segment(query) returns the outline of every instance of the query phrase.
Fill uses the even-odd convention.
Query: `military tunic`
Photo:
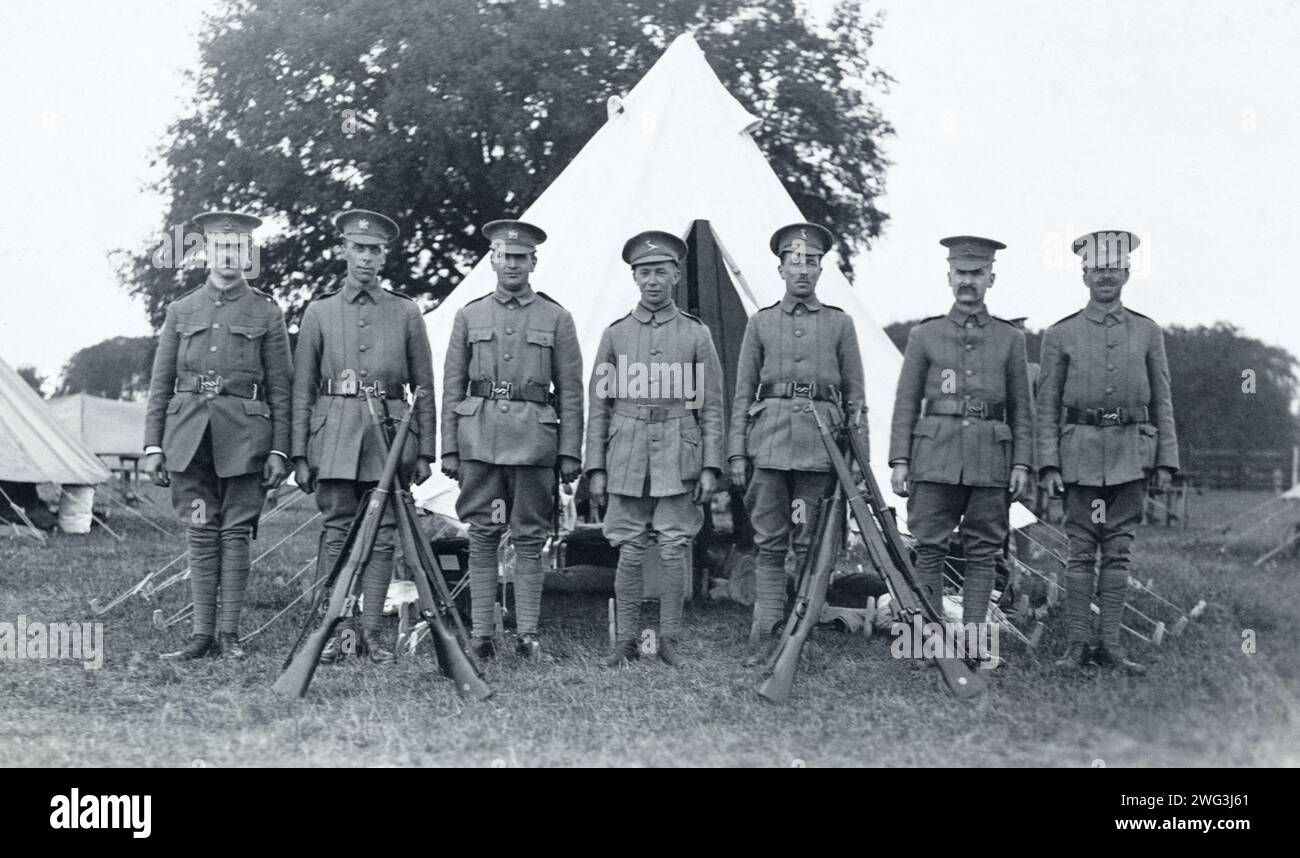
[[[519,634],[536,633],[544,574],[537,564],[549,530],[555,502],[557,456],[580,459],[583,421],[582,359],[572,315],[557,302],[525,285],[517,294],[500,287],[491,294],[470,302],[456,312],[445,362],[442,419],[443,455],[456,454],[460,459],[460,493],[456,506],[458,517],[469,524],[471,583],[476,635],[489,634],[497,582],[497,551],[508,522],[516,551],[515,591]]]
[[[1038,463],[1042,472],[1058,468],[1065,484],[1065,527],[1069,541],[1067,573],[1067,615],[1070,643],[1091,643],[1092,629],[1090,602],[1094,592],[1099,593],[1101,640],[1111,652],[1117,651],[1124,598],[1126,594],[1132,543],[1141,514],[1145,477],[1154,466],[1178,470],[1179,461],[1168,366],[1161,329],[1154,321],[1119,304],[1107,309],[1090,301],[1087,307],[1050,327],[1044,335],[1037,405]],[[1093,423],[1078,422],[1088,410],[1114,418]],[[1093,580],[1098,546],[1101,550],[1100,575]]]
[[[589,413],[584,461],[588,471],[606,471],[609,502],[602,531],[620,553],[615,585],[619,642],[626,645],[638,632],[644,553],[655,542],[660,552],[663,591],[660,601],[660,635],[672,641],[680,634],[688,545],[703,524],[703,510],[690,497],[704,467],[720,474],[724,456],[722,368],[707,325],[671,303],[653,312],[641,304],[605,329],[595,359],[589,390]]]
[[[372,425],[363,388],[370,388],[386,403],[392,418],[403,418],[408,407],[401,391],[422,386],[424,394],[415,401],[409,436],[402,455],[398,479],[404,483],[411,477],[417,456],[432,461],[436,455],[434,387],[431,351],[422,314],[414,301],[376,286],[364,288],[347,278],[343,287],[308,304],[299,330],[293,386],[292,456],[306,461],[317,477],[315,497],[324,521],[316,576],[326,575],[339,556],[361,500],[382,475],[384,460],[380,438]],[[385,510],[363,583],[365,596],[363,621],[367,634],[379,631],[383,599],[391,578],[395,522],[390,508]],[[381,415],[383,402],[375,401],[374,406]]]
[[[812,410],[833,426],[841,425],[848,415],[865,410],[864,370],[853,320],[839,308],[824,304],[813,295],[801,299],[788,294],[780,301],[756,312],[748,321],[739,356],[728,447],[730,460],[748,459],[755,469],[744,497],[759,554],[756,572],[755,624],[769,627],[784,615],[786,555],[793,542],[797,566],[808,550],[819,502],[831,486],[831,464]],[[804,395],[758,397],[760,386],[793,384],[812,384]],[[866,419],[862,412],[861,431],[866,432]]]
[[[194,614],[194,635],[235,634],[250,566],[250,542],[263,506],[262,468],[273,449],[284,456],[289,444],[291,359],[282,311],[271,298],[241,281],[223,291],[210,281],[169,304],[154,359],[146,419],[145,448],[160,448],[171,476],[172,500],[178,517],[186,523]],[[216,618],[217,587],[222,590],[220,623]]]
[[[402,456],[405,473],[409,473],[417,455],[432,460],[436,457],[435,412],[431,350],[422,314],[413,300],[378,287],[362,288],[348,280],[343,287],[311,302],[304,313],[298,337],[293,386],[292,458],[306,458],[320,478],[372,482],[379,480],[384,461],[378,440],[371,431],[369,414],[363,395],[319,395],[322,382],[331,381],[335,389],[344,389],[350,380],[352,390],[377,385],[384,391],[400,392],[404,386],[423,386],[429,395],[419,398],[410,428],[411,436]],[[387,401],[392,417],[399,419],[406,414],[406,401],[400,398]]]
[[[984,622],[993,583],[995,553],[1002,547],[1009,529],[1007,489],[1013,465],[1029,470],[1032,459],[1033,416],[1024,333],[1018,326],[990,315],[985,307],[970,314],[955,304],[946,315],[923,320],[910,331],[897,389],[891,426],[890,465],[907,463],[909,470],[908,524],[917,544],[917,576],[937,606],[942,594],[943,567],[953,529],[959,525],[965,557],[964,622]]]
[[[669,497],[691,491],[703,468],[712,468],[721,473],[724,455],[721,365],[707,325],[671,304],[652,313],[639,303],[631,313],[606,327],[599,345],[588,395],[590,406],[584,459],[586,471],[606,471],[608,493],[633,497]]]

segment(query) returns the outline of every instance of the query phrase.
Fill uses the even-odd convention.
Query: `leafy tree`
[[[156,342],[153,337],[116,337],[77,351],[64,367],[62,383],[57,391],[59,395],[82,392],[111,399],[137,399],[147,394]]]
[[[244,0],[228,3],[211,17],[202,40],[194,111],[172,124],[160,155],[163,177],[157,188],[170,200],[164,230],[211,206],[242,208],[279,217],[283,232],[262,250],[260,282],[288,306],[291,325],[309,297],[335,282],[343,270],[327,216],[347,205],[380,210],[400,220],[405,233],[385,272],[398,290],[434,301],[448,294],[483,250],[476,228],[486,220],[517,215],[541,193],[603,122],[607,96],[627,92],[678,33],[693,32],[725,86],[765,122],[759,144],[806,217],[833,227],[845,262],[878,235],[887,216],[876,207],[887,165],[880,142],[894,132],[870,99],[891,80],[867,60],[880,17],[867,15],[857,2],[843,2],[826,27],[815,26],[794,0],[463,0],[432,3],[413,0]],[[154,245],[126,257],[121,271],[132,292],[143,296],[154,324],[160,324],[166,302],[201,279],[202,273],[155,267]]]
[[[16,370],[19,376],[23,378],[40,396],[44,397],[43,386],[47,380],[46,377],[40,374],[34,366],[19,366]]]
[[[1191,328],[1172,327],[1166,331],[1166,346],[1171,370],[1174,407],[1178,422],[1180,447],[1247,450],[1286,449],[1300,440],[1300,428],[1291,407],[1297,396],[1297,358],[1284,349],[1242,335],[1234,326],[1223,322]]]

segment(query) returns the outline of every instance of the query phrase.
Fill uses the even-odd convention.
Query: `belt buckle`
[[[803,398],[812,399],[814,395],[816,387],[816,383],[812,382],[791,382],[792,398]]]
[[[493,382],[491,386],[491,399],[508,399],[512,398],[514,385],[513,382]]]
[[[1103,409],[1099,411],[1098,426],[1104,426],[1121,425],[1121,410],[1117,409],[1112,412],[1108,412]]]
[[[667,408],[662,406],[641,406],[646,412],[645,420],[649,422],[663,422],[666,418]]]
[[[376,381],[369,384],[359,384],[357,394],[363,398],[367,395],[378,398],[381,396],[381,392],[380,387]]]
[[[988,418],[988,403],[984,401],[980,402],[978,408],[973,407],[973,403],[969,400],[964,400],[964,416],[968,417],[973,416],[983,418]]]
[[[214,378],[201,378],[199,381],[199,393],[206,393],[219,394],[221,391],[222,377],[218,376]]]

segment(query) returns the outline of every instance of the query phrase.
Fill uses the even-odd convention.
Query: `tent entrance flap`
[[[723,368],[724,412],[728,421],[734,396],[739,354],[748,316],[730,276],[725,254],[708,220],[695,220],[685,240],[689,251],[683,276],[679,283],[674,297],[678,306],[701,318],[710,329]]]

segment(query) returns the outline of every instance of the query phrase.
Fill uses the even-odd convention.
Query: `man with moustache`
[[[622,255],[642,296],[633,311],[604,329],[590,385],[585,459],[592,501],[599,506],[609,497],[602,532],[619,553],[615,582],[617,640],[605,666],[616,667],[639,657],[637,642],[643,589],[643,558],[651,543],[658,543],[661,565],[659,659],[673,667],[685,662],[679,648],[687,566],[687,547],[703,525],[703,511],[715,492],[724,454],[721,365],[708,328],[701,320],[680,310],[672,299],[688,249],[679,237],[662,231],[645,231],[626,241]],[[630,369],[624,379],[620,367]]]
[[[190,660],[217,653],[236,660],[245,657],[238,636],[238,624],[250,569],[250,542],[255,533],[266,490],[279,485],[286,478],[289,442],[291,361],[283,313],[270,296],[253,288],[245,281],[252,232],[261,222],[258,217],[236,212],[214,211],[196,216],[191,223],[204,233],[210,273],[205,284],[177,298],[168,306],[152,368],[145,438],[146,469],[157,486],[170,486],[175,512],[187,526],[191,595],[194,607],[191,639],[183,649],[160,656],[165,659]]]
[[[1002,548],[1009,530],[1009,500],[1023,496],[1031,478],[1033,417],[1024,332],[1017,325],[989,314],[984,298],[995,282],[994,253],[1006,247],[1001,242],[973,236],[955,236],[939,241],[948,251],[948,283],[955,300],[947,314],[923,320],[910,331],[895,397],[890,443],[891,485],[897,495],[908,498],[908,526],[916,541],[916,572],[919,583],[936,611],[942,616],[943,570],[952,531],[959,526],[966,564],[963,588],[963,624],[985,624],[994,582],[996,553]]]
[[[529,285],[537,263],[536,247],[547,239],[544,230],[519,220],[497,220],[484,225],[483,234],[491,243],[490,263],[498,278],[495,292],[467,304],[456,312],[445,364],[442,421],[442,472],[461,483],[456,512],[469,526],[472,647],[480,659],[494,655],[491,636],[498,579],[498,547],[508,524],[515,548],[516,653],[537,660],[542,653],[538,629],[544,578],[540,557],[555,509],[556,465],[561,479],[568,483],[581,476],[580,454],[583,420],[582,359],[572,315],[556,301]]]
[[[423,387],[423,394],[415,399],[410,435],[403,450],[399,480],[422,482],[429,477],[436,453],[435,412],[431,352],[423,317],[417,305],[407,297],[381,288],[379,276],[391,243],[399,237],[398,225],[383,214],[356,209],[339,212],[332,219],[348,269],[341,286],[309,303],[302,319],[295,358],[292,446],[296,482],[305,492],[314,493],[323,521],[317,576],[327,574],[339,556],[361,500],[381,477],[384,463],[383,441],[371,423],[365,396],[386,401],[392,417],[401,418],[406,410],[406,388]],[[320,659],[328,664],[347,654],[366,654],[376,663],[390,662],[394,656],[379,645],[383,606],[392,572],[395,519],[387,508],[362,583],[364,598],[360,646],[356,646],[350,617],[345,620],[338,635],[327,644]]]
[[[778,634],[785,611],[786,589],[785,559],[792,542],[798,566],[808,551],[819,503],[832,484],[831,464],[812,411],[816,410],[832,426],[850,421],[866,435],[864,371],[853,319],[839,308],[820,302],[815,293],[824,255],[833,245],[833,235],[821,225],[796,223],[779,228],[770,238],[770,249],[779,258],[778,272],[787,286],[783,300],[756,312],[748,321],[739,356],[729,441],[730,483],[743,491],[758,550],[755,601],[745,667],[764,663],[772,635]]]
[[[1153,320],[1122,305],[1121,293],[1129,278],[1129,254],[1140,245],[1137,236],[1125,230],[1091,232],[1074,240],[1073,249],[1082,259],[1084,282],[1091,296],[1085,308],[1050,327],[1044,335],[1037,415],[1040,479],[1048,496],[1065,491],[1065,528],[1070,542],[1066,581],[1067,650],[1056,665],[1076,669],[1090,662],[1107,669],[1121,668],[1131,674],[1143,674],[1146,667],[1128,658],[1120,644],[1120,626],[1128,582],[1132,541],[1140,519],[1147,476],[1154,468],[1160,488],[1167,488],[1179,463],[1168,366],[1161,329]],[[1100,608],[1100,642],[1094,646],[1090,605],[1095,590]],[[1099,574],[1094,574],[1098,546],[1101,554]]]

